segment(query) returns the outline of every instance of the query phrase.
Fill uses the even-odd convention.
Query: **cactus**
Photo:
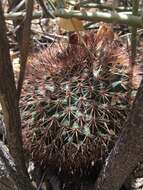
[[[24,148],[28,154],[30,154],[34,162],[45,170],[48,167],[74,174],[75,173],[85,169],[94,167],[99,160],[105,160],[120,132],[126,119],[131,103],[128,92],[131,89],[130,84],[130,71],[128,54],[117,38],[106,25],[101,27],[97,34],[90,32],[85,33],[80,41],[77,35],[71,35],[70,44],[66,45],[62,44],[58,44],[45,50],[41,50],[37,55],[33,56],[32,63],[28,65],[22,94],[20,103],[23,131],[23,140]]]

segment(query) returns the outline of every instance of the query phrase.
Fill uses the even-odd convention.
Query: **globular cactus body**
[[[119,46],[117,40],[113,39],[100,39],[91,33],[83,37],[85,44],[82,45],[72,44],[61,50],[60,45],[52,49],[43,50],[33,59],[33,63],[28,67],[20,103],[23,129],[23,141],[25,150],[31,155],[34,162],[42,168],[50,167],[56,170],[65,171],[72,174],[90,168],[94,167],[99,160],[104,160],[109,153],[114,144],[126,118],[130,107],[130,100],[128,92],[130,88],[129,61],[128,57],[124,48]]]

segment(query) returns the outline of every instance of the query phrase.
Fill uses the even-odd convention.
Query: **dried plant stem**
[[[132,27],[131,43],[131,60],[133,66],[135,63],[136,54],[137,40],[137,27]],[[139,2],[139,0],[135,0],[137,1],[133,1],[133,10],[132,14],[135,16],[139,15],[138,14]]]
[[[53,12],[52,13],[55,17],[72,18],[72,17],[77,18],[82,20],[99,22],[100,21],[106,22],[109,23],[113,23],[111,22],[118,23],[126,24],[129,26],[133,26],[142,28],[142,20],[140,17],[136,16],[128,15],[122,12],[123,13],[113,13],[115,14],[108,12],[100,12],[98,11],[94,13],[88,12],[90,11],[86,11],[70,10],[61,9]],[[8,20],[15,20],[20,19],[24,17],[26,13],[24,12],[19,12],[15,13],[11,13],[5,14],[5,18]],[[33,13],[33,19],[35,19],[39,18],[44,14],[40,11],[38,11]]]
[[[13,157],[19,166],[23,165],[22,166],[24,169],[24,164],[22,146],[21,134],[20,117],[19,111],[15,109],[17,109],[16,92],[16,88],[13,71],[9,52],[8,41],[6,37],[6,32],[4,18],[2,12],[2,8],[0,3],[0,43],[0,71],[0,101],[2,106],[7,132],[8,141],[10,152]],[[16,116],[17,120],[15,122],[15,118]]]
[[[33,186],[31,184],[30,186],[25,183],[26,182],[25,179],[22,178],[18,170],[16,170],[15,164],[6,146],[6,145],[3,144],[3,142],[0,142],[0,156],[2,163],[4,163],[5,166],[8,174],[9,174],[9,178],[13,180],[12,181],[16,186],[18,190],[34,190]],[[5,185],[7,189],[11,189],[12,188],[7,185],[8,184],[2,184]]]
[[[18,101],[19,101],[21,93],[21,91],[24,79],[26,64],[29,51],[29,47],[30,45],[29,40],[30,42],[31,25],[32,16],[33,8],[33,0],[29,0],[27,3],[27,7],[26,11],[27,13],[25,19],[23,31],[23,36],[21,45],[20,49],[21,54],[20,65],[20,71],[18,83],[17,92],[17,97]]]
[[[22,141],[21,126],[21,122],[20,113],[16,96],[16,87],[12,65],[10,58],[9,47],[8,41],[6,35],[6,27],[4,19],[2,5],[0,0],[0,54],[0,102],[2,107],[4,118],[5,123],[7,131],[8,146],[9,146],[10,153],[14,160],[15,164],[15,168],[17,172],[18,177],[17,180],[19,180],[19,185],[17,184],[18,189],[21,190],[32,190],[34,189],[28,177],[28,174],[26,169],[24,156],[23,152]],[[13,175],[13,171],[11,169],[11,175]],[[2,159],[2,153],[0,150],[1,155],[0,155]],[[6,160],[5,163],[6,165]]]
[[[83,3],[80,3],[80,7],[89,8],[97,8],[102,10],[103,9],[109,10],[113,10],[113,6],[112,5],[104,4],[90,3],[85,3],[87,4]],[[119,6],[114,9],[119,12],[123,12],[132,11],[132,7],[127,7]]]
[[[42,0],[37,0],[43,10],[43,12],[47,18],[54,18],[54,15],[52,14],[51,13],[46,7],[44,1]]]

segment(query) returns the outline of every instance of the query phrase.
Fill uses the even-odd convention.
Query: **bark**
[[[95,190],[119,190],[119,189],[134,169],[138,163],[138,162],[142,160],[143,156],[143,103],[143,79],[134,102],[131,113],[130,113],[124,128],[122,131],[120,136],[115,145],[115,146],[109,155],[107,159],[104,167],[94,187]]]

